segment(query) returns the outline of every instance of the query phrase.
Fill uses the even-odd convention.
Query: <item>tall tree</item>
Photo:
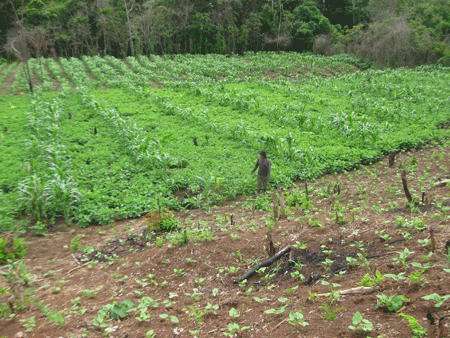
[[[123,2],[125,9],[127,22],[127,26],[129,38],[129,42],[132,56],[135,56],[133,36],[131,23],[130,16],[132,11],[135,4],[135,0],[123,0]]]
[[[24,0],[22,0],[21,5],[21,13],[20,18],[12,0],[9,0],[13,10],[16,21],[15,23],[15,27],[9,31],[7,38],[7,43],[6,48],[18,58],[22,61],[25,76],[27,80],[29,87],[31,93],[33,93],[33,88],[31,74],[28,63],[30,56],[30,46],[31,38],[28,29],[24,23]]]

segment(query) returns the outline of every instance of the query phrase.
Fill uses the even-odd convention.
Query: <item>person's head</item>
[[[266,152],[264,151],[259,151],[257,152],[261,155],[259,156],[265,159],[267,158]]]

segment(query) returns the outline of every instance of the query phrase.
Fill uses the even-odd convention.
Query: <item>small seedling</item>
[[[170,316],[167,314],[160,314],[159,317],[168,321],[170,321],[174,323],[179,323],[179,321],[178,317],[174,316],[175,315],[170,315]]]
[[[373,328],[373,323],[368,320],[363,318],[360,312],[356,312],[352,319],[352,321],[353,325],[349,325],[348,328],[352,330],[362,331],[367,332],[372,330]]]
[[[449,295],[441,296],[436,293],[431,294],[426,296],[421,297],[426,300],[435,300],[436,302],[435,307],[438,308],[449,298],[450,298],[450,293]]]
[[[174,269],[174,272],[176,276],[181,277],[185,274],[184,269]]]
[[[329,305],[325,303],[319,308],[321,308],[326,312],[322,315],[324,319],[329,320],[334,320],[336,317],[337,319],[337,312],[344,310],[346,309],[342,307],[331,310],[332,309],[328,306]]]
[[[244,326],[240,327],[239,324],[235,323],[229,323],[228,326],[228,332],[223,332],[224,335],[227,336],[233,337],[238,336],[238,337],[242,336],[242,332],[250,328],[250,326]]]
[[[300,310],[296,312],[290,312],[288,319],[287,318],[288,323],[294,326],[292,329],[294,330],[298,330],[298,326],[306,326],[310,324],[304,320],[304,317]]]
[[[400,295],[396,296],[397,295],[389,296],[382,294],[381,295],[377,295],[379,302],[375,308],[384,307],[390,312],[395,312],[399,310],[403,307],[403,302],[410,302],[410,299],[407,299],[404,295]]]
[[[277,299],[280,303],[284,303],[286,304],[278,308],[272,308],[264,311],[264,313],[269,314],[274,314],[278,315],[284,312],[289,304],[289,299],[285,297],[281,297]]]

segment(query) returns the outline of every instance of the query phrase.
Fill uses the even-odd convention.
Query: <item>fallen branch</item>
[[[444,186],[448,183],[450,182],[450,179],[445,180],[439,181],[434,183],[436,187],[440,186]]]
[[[367,255],[366,259],[369,259],[381,257],[393,254],[397,254],[397,252],[395,251],[390,251],[392,252],[382,253],[384,254],[380,254],[368,256]]]
[[[71,255],[75,261],[77,265],[81,265],[81,264],[78,260],[74,255],[75,254],[71,254]]]
[[[276,254],[265,261],[262,262],[257,265],[249,270],[243,275],[234,281],[232,282],[236,284],[241,282],[245,280],[247,280],[257,273],[256,271],[263,267],[267,267],[271,265],[276,261],[286,254],[291,251],[291,247],[289,244],[288,246]]]
[[[74,271],[83,267],[87,266],[90,262],[88,262],[84,264],[74,268],[70,270],[69,270],[68,274],[69,274]]]
[[[365,294],[373,292],[373,291],[377,289],[374,287],[366,287],[360,286],[362,287],[359,287],[343,290],[338,291],[338,295],[344,295],[361,294]],[[326,293],[324,294],[318,294],[318,296],[323,297],[331,296],[330,295],[330,293]]]
[[[286,318],[282,321],[275,327],[271,330],[273,331],[276,330],[280,325],[288,319],[288,317]]]

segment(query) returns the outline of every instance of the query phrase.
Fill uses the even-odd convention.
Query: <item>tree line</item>
[[[396,67],[439,62],[450,66],[450,0],[5,0],[0,5],[0,41],[3,58],[22,57],[18,54],[28,53],[33,57],[49,56],[54,57],[79,57],[83,55],[112,55],[118,57],[154,54],[200,53],[241,54],[250,51],[285,51],[312,52],[325,55],[345,53],[356,56],[384,65]]]

